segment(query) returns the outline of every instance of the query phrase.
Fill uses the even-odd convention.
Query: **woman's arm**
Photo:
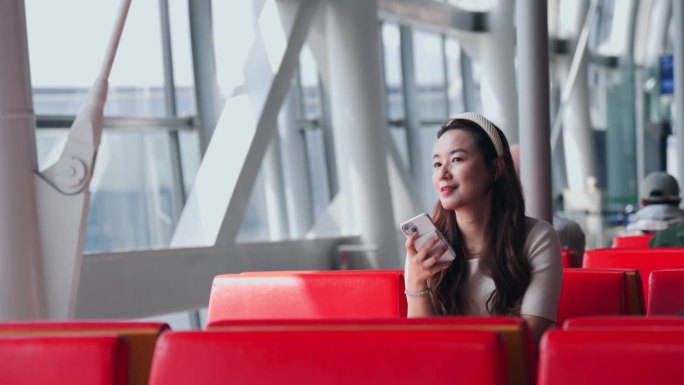
[[[418,235],[414,234],[407,239],[405,246],[407,251],[405,269],[405,283],[407,302],[408,307],[407,312],[407,317],[426,317],[435,315],[428,286],[428,279],[434,274],[449,267],[450,263],[437,262],[447,249],[446,245],[437,249],[432,252],[429,251],[439,242],[439,238],[436,236],[424,245],[420,250],[416,250],[414,243]]]
[[[527,324],[533,336],[536,343],[538,344],[544,332],[553,326],[555,323],[545,318],[531,315],[522,315],[521,317]]]
[[[521,318],[526,321],[537,343],[545,330],[552,326],[557,318],[558,305],[562,283],[562,269],[561,248],[557,233],[549,223],[542,221],[537,221],[528,234],[524,248],[524,252],[531,265],[531,279],[522,300],[521,312]]]

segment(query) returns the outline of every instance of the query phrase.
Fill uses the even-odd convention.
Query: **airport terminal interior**
[[[0,9],[0,321],[113,319],[166,323],[174,330],[204,329],[211,320],[210,297],[216,276],[272,271],[402,270],[406,252],[400,223],[420,213],[431,213],[439,197],[431,182],[433,147],[439,127],[454,115],[470,110],[488,117],[520,151],[520,176],[529,216],[552,222],[556,217],[576,222],[585,235],[585,251],[612,248],[640,209],[642,180],[651,172],[664,171],[684,182],[684,95],[684,6],[677,0],[105,0],[1,0]]]

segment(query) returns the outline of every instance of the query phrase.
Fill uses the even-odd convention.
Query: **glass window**
[[[52,1],[44,0],[26,0],[27,24],[32,83],[34,90],[34,107],[37,114],[74,115],[81,109],[88,91],[99,74],[119,7],[120,2],[96,2],[85,0]],[[164,115],[163,80],[161,45],[158,2],[138,1],[132,2],[109,80],[109,92],[105,110],[106,115],[155,117]]]
[[[421,31],[414,31],[413,39],[414,57],[414,63],[418,105],[419,120],[422,122],[442,122],[447,116],[447,103],[445,89],[446,81],[444,67],[444,52],[442,46],[442,39],[440,35]]]
[[[442,0],[447,1],[451,4],[463,9],[471,11],[486,11],[490,9],[494,6],[494,0]]]
[[[382,39],[385,85],[387,118],[391,121],[403,120],[405,117],[404,107],[403,84],[400,45],[400,36],[399,27],[395,24],[387,23],[383,23],[382,28]]]
[[[232,90],[236,87],[244,84],[244,65],[255,38],[253,23],[253,4],[249,1],[212,1],[213,31],[217,77],[220,89],[225,99],[231,95]]]
[[[447,65],[448,88],[447,90],[449,102],[449,115],[451,116],[465,110],[464,95],[464,85],[461,67],[461,48],[457,41],[450,39],[446,39],[445,44],[445,50]]]
[[[144,130],[132,131],[110,130],[103,133],[93,177],[90,185],[91,193],[87,232],[84,251],[89,252],[154,248],[167,246],[175,227],[175,220],[178,216],[174,202],[174,181],[168,132],[164,130],[154,131]],[[42,129],[37,131],[37,153],[40,170],[59,157],[68,131]]]
[[[317,65],[309,46],[305,45],[300,55],[299,66],[299,82],[302,108],[300,119],[303,123],[308,168],[314,216],[316,217],[325,211],[332,198],[330,176],[328,170],[329,166],[326,141],[324,126],[326,122],[323,115],[323,98]]]
[[[390,136],[398,150],[405,167],[410,168],[410,164],[405,117],[404,94],[402,70],[401,47],[400,30],[397,24],[384,22],[381,26],[380,30],[382,42],[383,66],[385,97],[385,104],[386,116],[388,120]]]
[[[173,59],[173,70],[176,94],[176,107],[178,116],[190,116],[196,114],[196,101],[194,93],[194,80],[190,36],[188,4],[187,0],[168,0],[169,6],[170,29]]]
[[[237,236],[237,242],[244,242],[267,241],[270,237],[269,222],[266,203],[264,174],[262,165],[254,184],[248,205],[245,211],[244,218]]]

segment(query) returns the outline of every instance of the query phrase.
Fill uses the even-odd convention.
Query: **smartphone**
[[[416,249],[419,250],[435,236],[435,235],[441,239],[433,247],[433,249],[438,249],[445,245],[447,246],[447,249],[437,262],[452,262],[455,258],[455,253],[446,239],[437,229],[427,213],[422,213],[400,224],[400,229],[408,239],[413,233],[419,233],[414,243]]]

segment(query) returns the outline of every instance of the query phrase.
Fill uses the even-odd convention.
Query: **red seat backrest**
[[[509,384],[514,385],[525,385],[533,383],[536,377],[537,351],[536,344],[526,323],[520,317],[490,317],[447,316],[443,317],[426,317],[403,319],[355,319],[351,320],[327,319],[263,320],[227,320],[215,322],[209,329],[226,331],[231,330],[280,330],[280,331],[309,329],[324,330],[342,330],[355,329],[378,330],[388,329],[417,330],[455,329],[462,330],[490,330],[499,332],[508,352]]]
[[[645,234],[643,235],[617,236],[613,238],[612,246],[613,248],[622,249],[645,249],[649,247],[648,241],[654,236],[651,234]]]
[[[222,320],[234,319],[350,318],[397,318],[406,316],[406,300],[404,292],[403,271],[340,271],[294,272],[237,274],[221,275],[214,278],[210,295],[207,320],[207,326]]]
[[[653,316],[649,317],[641,316],[603,316],[601,317],[583,317],[567,319],[563,325],[563,329],[580,329],[595,328],[610,329],[632,329],[636,328],[641,329],[676,328],[680,328],[684,329],[684,317],[668,316]]]
[[[559,330],[547,332],[541,341],[538,385],[603,385],[607,384],[636,385],[654,384],[663,385],[682,384],[682,375],[681,368],[684,361],[684,331],[664,330]]]
[[[684,249],[680,248],[654,248],[650,249],[601,249],[589,250],[585,252],[583,263],[583,268],[626,268],[639,270],[644,303],[648,304],[648,284],[645,282],[650,275],[651,271],[658,269],[669,269],[684,268]]]
[[[169,329],[168,323],[158,322],[130,321],[100,320],[94,321],[33,321],[11,322],[4,322],[0,323],[0,332],[12,330],[47,331],[91,331],[95,332],[100,331],[140,330],[152,329],[161,332]]]
[[[646,309],[648,315],[672,315],[684,312],[684,269],[670,269],[666,270],[653,270],[650,275],[649,280],[649,297]]]
[[[625,271],[615,270],[581,269],[564,269],[562,287],[557,318],[557,324],[561,326],[566,318],[590,315],[630,314],[632,310],[629,303],[628,290],[628,280]]]
[[[81,385],[128,385],[128,351],[124,338],[108,335],[73,335],[67,336],[26,335],[22,336],[0,336],[0,384],[58,384]]]
[[[233,331],[180,332],[165,333],[160,339],[154,361],[150,381],[150,385],[205,384],[316,384],[374,385],[381,384],[405,385],[440,383],[451,377],[453,382],[484,385],[493,384],[501,385],[506,383],[506,354],[498,333],[493,331],[475,330],[371,330],[351,328],[347,330]]]
[[[581,267],[581,261],[575,250],[571,249],[565,249],[565,248],[561,250],[562,254],[561,253],[562,259],[562,266],[565,268],[570,268]]]
[[[114,321],[100,320],[98,321],[41,321],[7,322],[0,323],[0,336],[6,336],[33,335],[38,334],[60,336],[82,334],[110,334],[124,337],[128,345],[130,385],[143,385],[147,384],[156,342],[159,335],[170,328],[167,323],[159,322],[125,321]]]

